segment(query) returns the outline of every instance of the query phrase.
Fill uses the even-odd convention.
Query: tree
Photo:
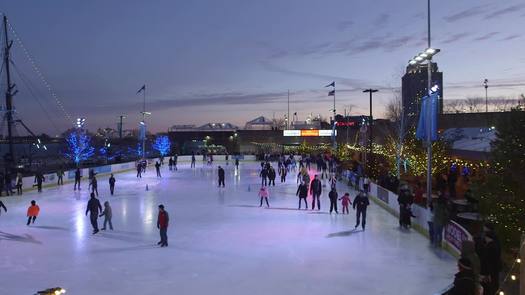
[[[399,138],[392,136],[388,137],[384,146],[384,154],[386,157],[391,171],[394,172],[394,169],[399,170],[399,162],[406,163],[408,174],[414,176],[422,176],[426,175],[427,169],[427,153],[422,141],[416,139],[415,132],[415,128],[411,128],[404,137],[403,144],[398,156],[396,156],[399,150]],[[435,176],[447,170],[449,162],[447,156],[448,144],[442,140],[438,140],[432,143],[432,174]]]
[[[95,150],[91,143],[91,137],[87,134],[85,130],[81,129],[74,129],[73,131],[69,132],[66,138],[66,151],[64,154],[65,156],[75,162],[78,167],[81,161],[84,161],[90,158],[94,154]]]
[[[162,157],[166,155],[170,152],[171,147],[171,143],[168,137],[169,136],[163,135],[156,137],[155,141],[152,146],[153,146],[153,148],[159,152]]]
[[[496,125],[496,140],[492,143],[492,147],[489,173],[482,179],[476,181],[473,186],[473,196],[480,200],[480,211],[490,222],[494,223],[497,231],[506,249],[519,245],[521,235],[525,229],[525,187],[522,183],[525,183],[525,129],[521,127],[525,125],[525,112],[517,108],[511,111],[509,115],[501,119]]]

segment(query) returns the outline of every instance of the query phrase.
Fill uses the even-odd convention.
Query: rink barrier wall
[[[82,181],[85,182],[89,174],[89,170],[93,169],[97,175],[101,176],[108,175],[111,173],[120,173],[129,171],[135,169],[135,161],[128,162],[80,169],[82,177]],[[45,181],[42,186],[44,188],[55,187],[57,184],[58,176],[54,173],[50,173],[44,174]],[[23,177],[23,183],[22,187],[23,191],[30,191],[37,188],[34,181],[34,176],[29,176],[27,177]],[[76,169],[64,171],[63,180],[64,184],[74,182],[75,173]],[[235,161],[235,157],[243,161],[255,161],[256,157],[253,155],[241,155],[237,156],[230,156],[230,161]],[[191,162],[191,155],[186,155],[184,156],[178,156],[177,162]],[[224,162],[226,155],[214,155],[214,161]],[[160,158],[154,158],[152,159],[147,159],[150,165],[155,163]],[[196,155],[196,162],[202,161],[202,155]],[[167,157],[165,157],[164,165],[167,165]],[[16,189],[13,185],[13,190],[17,190]]]
[[[443,248],[458,259],[461,252],[461,244],[463,240],[473,240],[472,236],[467,230],[457,223],[451,220],[445,227],[443,233]],[[398,195],[372,182],[370,183],[370,196],[373,202],[381,207],[399,219],[399,205],[397,202]],[[416,217],[412,218],[412,228],[414,229],[424,236],[429,238],[428,229],[428,223],[429,213],[426,208],[419,206],[412,206],[413,213]]]

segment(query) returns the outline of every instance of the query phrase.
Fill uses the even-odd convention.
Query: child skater
[[[258,194],[258,195],[260,198],[260,207],[262,207],[263,203],[263,199],[265,200],[268,208],[269,208],[269,203],[268,201],[269,193],[266,187],[262,186]]]
[[[33,225],[39,213],[40,209],[39,207],[33,199],[31,202],[31,206],[28,207],[27,214],[28,219],[27,221],[27,225],[29,226],[31,222]]]
[[[100,230],[106,230],[106,226],[108,222],[110,230],[113,230],[112,221],[111,222],[112,216],[112,209],[108,201],[105,201],[104,204],[104,209],[102,213],[98,216],[100,217],[104,216],[104,221],[103,228]]]
[[[349,205],[353,204],[351,202],[349,193],[345,193],[339,200],[342,200],[343,214],[345,214],[345,210],[346,210],[346,214],[349,214]]]

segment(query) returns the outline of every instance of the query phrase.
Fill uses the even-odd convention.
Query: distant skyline
[[[332,100],[324,86],[335,80],[338,113],[344,113],[344,108],[352,108],[352,114],[368,114],[368,97],[362,90],[370,87],[380,89],[374,99],[374,116],[383,118],[385,105],[401,85],[401,78],[408,60],[426,47],[426,1],[411,0],[337,1],[290,0],[160,1],[117,0],[68,1],[64,0],[42,1],[5,0],[0,7],[0,12],[5,13],[21,41],[71,117],[87,117],[87,128],[116,127],[119,115],[126,114],[124,129],[137,128],[142,106],[142,96],[135,93],[145,83],[147,88],[147,110],[153,112],[149,120],[150,132],[165,131],[174,124],[203,124],[209,122],[229,122],[240,126],[257,116],[282,117],[286,113],[287,89],[291,94],[291,113],[297,112],[303,121],[309,113],[327,118],[331,116]],[[444,75],[444,100],[484,97],[483,79],[489,79],[489,98],[516,98],[525,91],[525,58],[521,53],[525,45],[525,2],[521,0],[493,1],[475,0],[433,0],[432,5],[432,45],[442,50],[435,59]],[[36,132],[56,135],[71,126],[26,57],[25,50],[15,41],[12,54],[14,82],[19,91],[14,100],[18,115]],[[1,73],[0,89],[5,92],[5,73]]]

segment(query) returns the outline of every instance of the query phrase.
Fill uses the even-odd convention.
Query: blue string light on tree
[[[64,155],[68,158],[75,162],[76,165],[78,166],[80,162],[88,159],[94,155],[95,150],[91,143],[91,139],[84,129],[76,129],[68,134],[66,139],[67,149]]]
[[[168,137],[168,136],[163,135],[161,136],[156,137],[155,141],[152,146],[153,146],[153,148],[159,152],[161,156],[163,156],[167,155],[170,151],[171,147],[171,143]]]

